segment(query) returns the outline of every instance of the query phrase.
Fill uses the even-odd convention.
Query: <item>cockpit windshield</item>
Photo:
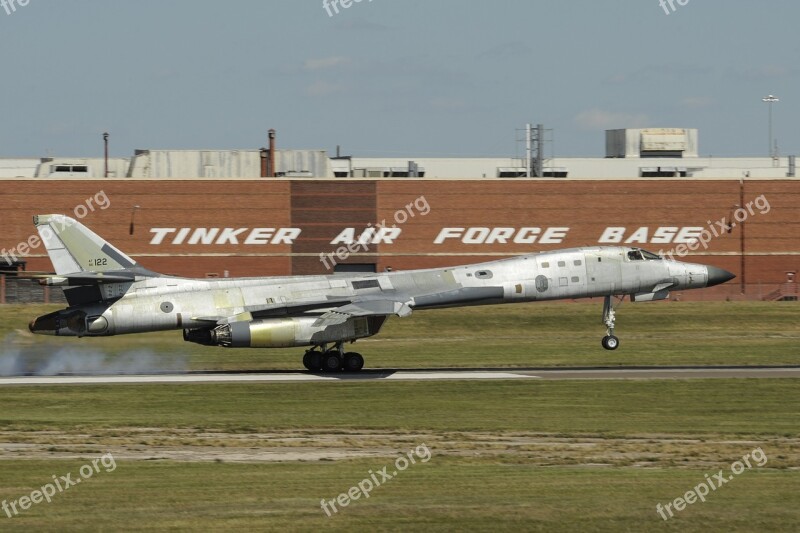
[[[663,260],[659,255],[649,252],[645,250],[638,249],[634,249],[628,252],[628,260],[631,261],[656,260]]]

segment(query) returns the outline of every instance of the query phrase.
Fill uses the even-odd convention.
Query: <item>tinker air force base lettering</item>
[[[435,240],[433,244],[442,244],[449,241],[457,240],[464,244],[562,244],[567,238],[570,231],[570,227],[553,227],[549,228],[529,227],[518,228],[506,227],[483,227],[461,228],[443,228]],[[607,227],[598,238],[597,244],[668,244],[691,243],[698,240],[704,229],[703,227],[659,227],[651,230],[647,227],[632,228],[620,227]]]
[[[151,228],[151,245],[250,245],[254,246],[269,245],[293,245],[303,232],[301,228]],[[441,229],[433,241],[435,245],[458,242],[467,245],[534,244],[547,245],[564,243],[569,235],[570,227],[446,227]],[[597,237],[597,244],[689,244],[698,240],[703,231],[704,227],[646,227],[631,228],[623,227],[606,227]],[[344,229],[331,241],[331,245],[349,244],[390,245],[400,238],[403,231],[401,227],[370,227],[363,229],[351,227]],[[583,242],[574,244],[589,244]]]
[[[302,231],[298,228],[188,228],[151,228],[152,237],[150,245],[161,245],[165,240],[174,245],[188,244],[193,245],[266,245],[293,244]]]

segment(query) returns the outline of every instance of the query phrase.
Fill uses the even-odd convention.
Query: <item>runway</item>
[[[497,368],[474,369],[395,369],[365,370],[359,373],[317,374],[305,372],[284,371],[206,372],[193,372],[182,374],[129,375],[95,375],[21,376],[0,378],[0,386],[45,385],[164,384],[234,383],[247,382],[270,383],[351,382],[376,381],[437,381],[460,380],[637,380],[660,379],[781,378],[800,378],[800,366],[721,367],[687,367],[586,367],[501,369]]]

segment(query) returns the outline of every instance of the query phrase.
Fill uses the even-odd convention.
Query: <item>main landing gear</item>
[[[604,300],[603,317],[603,322],[606,326],[607,330],[607,335],[602,340],[601,345],[607,350],[616,350],[619,346],[620,341],[614,334],[615,321],[616,315],[615,310],[612,304],[611,296],[605,296]],[[622,300],[618,303],[621,304]]]
[[[303,358],[303,363],[306,369],[312,372],[320,372],[330,373],[342,371],[347,372],[358,372],[364,367],[364,359],[361,354],[354,352],[344,352],[343,342],[339,342],[332,348],[328,350],[327,345],[318,346],[306,352]]]

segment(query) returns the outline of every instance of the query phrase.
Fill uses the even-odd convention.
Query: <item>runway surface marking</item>
[[[27,385],[143,384],[178,383],[291,382],[382,381],[502,380],[525,379],[564,380],[633,379],[694,379],[727,378],[800,378],[800,367],[788,366],[784,367],[689,367],[615,368],[499,369],[369,370],[358,373],[320,374],[280,371],[248,372],[200,372],[181,374],[135,375],[105,375],[83,376],[71,375],[49,376],[25,376],[0,378],[0,386]]]

